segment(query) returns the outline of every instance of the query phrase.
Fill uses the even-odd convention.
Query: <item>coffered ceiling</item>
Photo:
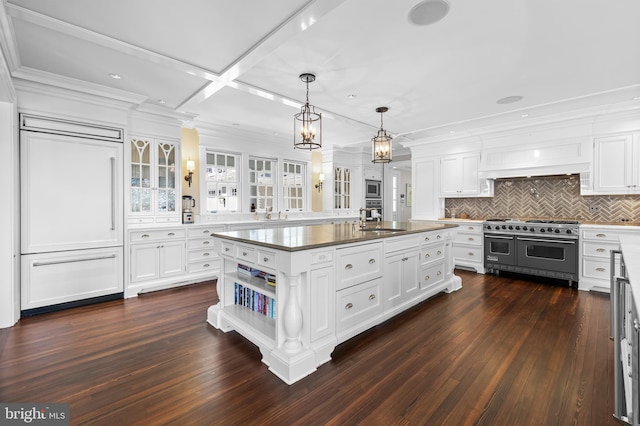
[[[316,74],[317,80],[309,85],[309,99],[324,116],[324,145],[355,146],[366,144],[381,124],[375,107],[388,106],[383,126],[401,143],[501,123],[515,123],[565,111],[623,103],[640,103],[640,67],[640,1],[634,0],[597,1],[593,0],[447,0],[448,14],[439,22],[423,26],[410,22],[409,13],[421,0],[278,0],[274,1],[170,0],[3,0],[0,15],[2,48],[12,77],[105,93],[134,95],[143,102],[197,115],[198,120],[229,128],[280,136],[283,143],[292,143],[293,116],[305,98],[305,86],[298,76],[306,71]],[[497,100],[515,96],[522,97],[518,102],[502,103]]]

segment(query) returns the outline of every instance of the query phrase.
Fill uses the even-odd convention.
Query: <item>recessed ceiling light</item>
[[[357,97],[356,96],[355,94],[349,94],[348,97],[349,99],[353,99]]]
[[[522,113],[521,118],[525,118],[529,116],[529,114],[523,114]]]
[[[121,76],[118,74],[114,73],[110,73],[109,76],[110,78],[115,79],[121,79]]]
[[[427,0],[419,3],[411,9],[408,15],[409,22],[421,26],[425,26],[433,24],[444,18],[449,13],[449,4],[443,0]]]
[[[509,97],[502,98],[497,101],[496,102],[496,103],[501,104],[507,104],[517,102],[523,99],[523,96],[507,96]]]
[[[162,99],[159,99],[158,102],[160,104],[164,104],[162,105],[166,104],[166,101]]]
[[[448,132],[451,134],[455,134],[456,132],[452,130]]]

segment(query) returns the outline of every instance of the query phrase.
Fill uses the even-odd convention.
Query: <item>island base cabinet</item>
[[[381,293],[383,278],[378,278],[336,292],[336,308],[338,341],[341,342],[366,330],[380,321],[383,315],[383,309]]]

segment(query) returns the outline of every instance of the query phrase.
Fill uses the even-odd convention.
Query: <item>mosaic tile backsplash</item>
[[[450,198],[445,200],[445,207],[458,216],[465,213],[471,218],[555,218],[574,219],[584,222],[608,223],[613,222],[640,222],[640,195],[580,196],[580,180],[578,175],[570,176],[535,177],[523,179],[499,179],[494,182],[494,198]]]

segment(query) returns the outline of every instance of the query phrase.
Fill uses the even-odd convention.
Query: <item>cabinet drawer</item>
[[[583,256],[592,256],[596,257],[609,259],[611,250],[619,250],[619,245],[614,243],[585,241],[583,244]]]
[[[205,239],[189,239],[187,243],[187,248],[190,249],[197,249],[210,247],[213,248],[214,244],[214,243],[213,239],[209,238]]]
[[[458,223],[459,227],[457,228],[458,232],[474,233],[478,234],[482,234],[483,230],[482,229],[482,224],[466,224]]]
[[[221,254],[229,255],[230,256],[234,256],[235,254],[235,248],[234,244],[229,242],[223,241],[221,244]]]
[[[339,290],[366,281],[382,276],[382,243],[375,243],[377,244],[366,245],[337,250],[338,283],[337,288]]]
[[[357,326],[382,313],[383,308],[382,303],[381,296],[382,277],[336,292],[336,301],[337,331],[341,332]]]
[[[444,257],[444,245],[438,245],[436,246],[426,247],[421,250],[421,262],[426,263],[441,259]]]
[[[130,235],[130,239],[131,243],[140,242],[177,239],[184,238],[186,234],[184,229],[154,229],[152,230],[141,230],[131,231]]]
[[[201,249],[197,250],[189,250],[187,254],[187,260],[190,261],[199,260],[218,259],[218,255],[214,250],[210,249]]]
[[[442,232],[434,232],[424,235],[421,236],[421,244],[428,244],[443,241],[446,235]]]
[[[324,251],[320,251],[311,253],[311,264],[318,264],[327,262],[331,262],[333,259],[333,251],[331,250],[328,250]]]
[[[276,253],[274,252],[266,251],[262,250],[258,250],[257,257],[257,261],[258,265],[267,267],[276,269]]]
[[[597,230],[584,229],[582,232],[582,238],[585,239],[592,240],[613,242],[615,243],[619,241],[619,233],[611,230]]]
[[[474,234],[462,232],[458,232],[455,236],[454,243],[461,244],[475,245],[480,246],[483,242],[483,234]]]
[[[391,253],[397,251],[403,251],[411,248],[416,247],[421,243],[420,236],[412,235],[413,236],[402,237],[387,239],[385,242],[385,253]]]
[[[454,259],[458,260],[462,260],[476,262],[483,262],[482,253],[482,247],[462,246],[456,246],[454,243],[453,250],[453,255]]]
[[[252,263],[256,263],[257,257],[257,252],[254,248],[246,246],[238,245],[235,248],[235,257],[241,261],[251,262]]]
[[[154,220],[158,223],[179,223],[181,222],[181,218],[178,216],[174,216],[176,217],[159,217]]]
[[[211,226],[204,228],[189,228],[187,234],[189,238],[207,237],[216,232],[220,232],[224,231],[224,226]]]
[[[422,269],[420,284],[421,289],[427,289],[443,281],[445,276],[445,267],[444,262],[440,262],[436,264]]]
[[[194,273],[201,272],[209,270],[218,270],[220,265],[219,259],[212,259],[208,260],[205,260],[188,263],[188,273]]]
[[[582,274],[584,277],[604,280],[608,283],[610,279],[610,262],[604,260],[600,261],[600,260],[587,259],[583,258],[583,265]]]

